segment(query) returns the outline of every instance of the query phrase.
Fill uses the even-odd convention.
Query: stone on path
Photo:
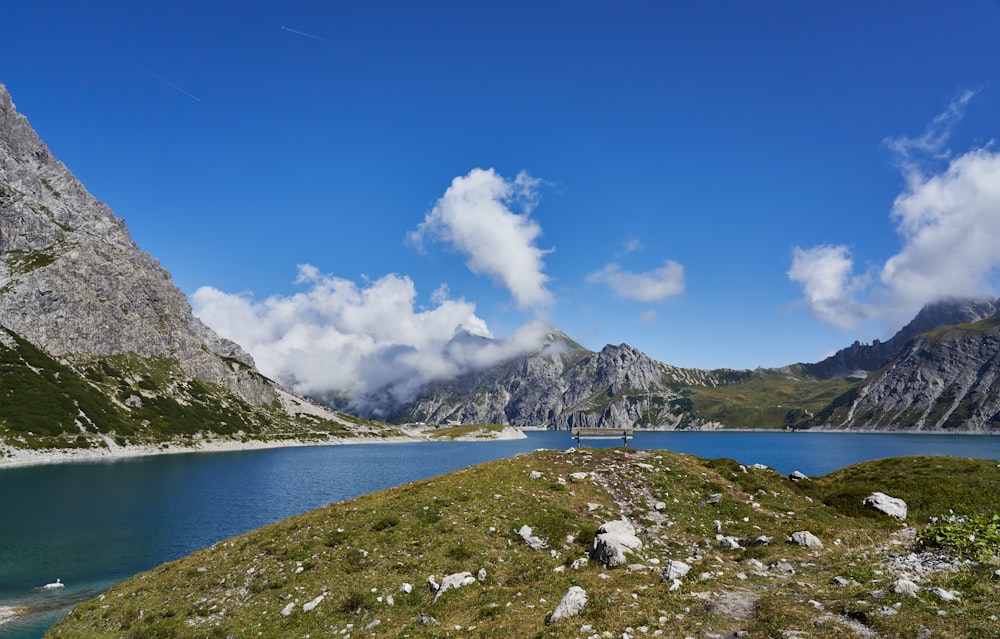
[[[622,519],[604,523],[598,530],[590,554],[590,558],[601,563],[607,569],[628,563],[627,555],[638,553],[642,549],[643,545],[636,535],[634,527],[628,522]]]

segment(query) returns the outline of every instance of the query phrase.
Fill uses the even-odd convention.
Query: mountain
[[[958,428],[974,431],[994,429],[991,397],[997,397],[1000,390],[992,388],[995,366],[989,332],[974,327],[988,326],[1000,307],[996,300],[950,299],[929,304],[889,340],[868,345],[857,343],[818,363],[748,371],[683,369],[659,362],[628,345],[609,345],[593,353],[553,328],[541,346],[534,351],[506,360],[498,365],[425,386],[413,399],[403,404],[379,403],[379,415],[393,422],[464,423],[486,422],[565,430],[575,425],[672,429],[755,428],[797,429],[823,427],[862,429],[913,429]]]
[[[1000,316],[994,315],[978,322],[943,327],[920,335],[909,341],[884,367],[834,402],[816,418],[816,423],[834,428],[952,432],[996,432],[1000,426]]]
[[[799,364],[804,374],[820,379],[835,377],[863,377],[869,372],[880,369],[912,339],[922,334],[945,326],[972,323],[992,316],[1000,310],[1000,301],[993,299],[945,299],[925,305],[911,321],[886,342],[875,340],[869,345],[855,341],[852,345],[817,363],[809,364]]]
[[[488,422],[527,427],[567,429],[575,425],[609,427],[629,425],[674,428],[688,426],[690,402],[681,390],[692,385],[712,387],[744,378],[748,373],[732,371],[705,371],[678,368],[661,363],[625,344],[605,346],[600,352],[589,351],[558,330],[551,329],[539,347],[534,351],[514,357],[492,367],[428,385],[411,401],[386,413],[388,421],[440,423],[451,421],[466,423]]]
[[[123,221],[91,195],[43,143],[0,84],[0,458],[8,448],[87,448],[184,441],[223,436],[231,439],[324,438],[367,432],[386,433],[384,425],[338,413],[298,398],[257,372],[251,357],[236,344],[220,338],[194,316],[184,295],[157,261],[134,244]],[[945,300],[927,306],[890,340],[864,345],[857,342],[821,362],[752,371],[682,369],[659,362],[626,344],[609,345],[594,353],[553,328],[539,347],[490,367],[429,384],[403,403],[389,389],[366,398],[364,415],[397,422],[493,423],[565,429],[575,426],[686,428],[748,427],[995,430],[995,333],[991,323],[1000,307],[998,300]],[[458,351],[480,344],[484,338],[460,333],[453,338]]]
[[[262,438],[330,433],[349,434],[359,423],[293,395],[259,373],[251,357],[234,343],[220,338],[194,316],[184,295],[157,261],[134,244],[125,225],[106,205],[96,200],[42,142],[25,117],[17,112],[6,87],[0,85],[0,386],[0,441],[17,448],[93,447],[147,442],[205,433]]]

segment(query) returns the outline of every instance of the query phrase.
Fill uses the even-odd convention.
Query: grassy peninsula
[[[539,452],[480,465],[343,502],[259,529],[140,574],[78,607],[46,636],[59,638],[282,637],[726,637],[994,637],[1000,635],[995,603],[1000,597],[996,495],[1000,494],[1000,469],[995,461],[934,457],[898,458],[862,463],[819,478],[790,478],[764,467],[744,467],[731,460],[709,460],[663,451],[586,449]],[[624,518],[632,524],[641,546],[627,552],[623,564],[611,567],[588,557],[600,525]],[[875,491],[905,500],[909,510],[903,522],[861,504]],[[572,586],[585,590],[586,602],[577,613],[555,622],[549,618]],[[809,531],[823,547],[807,547],[789,540]]]

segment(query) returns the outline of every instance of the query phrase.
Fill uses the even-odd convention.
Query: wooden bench
[[[609,428],[603,427],[571,427],[571,437],[577,441],[577,447],[580,447],[581,439],[622,439],[624,448],[627,444],[627,440],[634,438],[634,426],[628,426],[626,427]]]

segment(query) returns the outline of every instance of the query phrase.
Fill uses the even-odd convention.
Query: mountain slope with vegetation
[[[134,444],[182,443],[222,436],[233,441],[300,438],[331,441],[356,434],[400,434],[397,429],[340,414],[290,393],[256,371],[252,358],[234,343],[220,338],[193,315],[186,298],[157,261],[134,244],[123,221],[90,194],[41,141],[24,116],[18,113],[5,87],[0,85],[0,368],[0,461],[23,449],[87,449],[99,453]]]
[[[790,478],[763,467],[744,467],[731,460],[707,460],[668,452],[619,449],[572,449],[534,453],[484,464],[333,505],[239,536],[134,577],[78,607],[46,635],[53,638],[313,637],[328,636],[403,637],[739,637],[963,637],[996,635],[997,567],[1000,539],[992,496],[1000,493],[1000,474],[996,462],[950,458],[898,458],[859,464],[820,478]],[[909,507],[904,523],[861,504],[874,491],[905,500]],[[583,604],[576,612],[554,614],[564,597]],[[619,530],[620,557],[606,534],[594,543],[600,531]],[[971,531],[978,533],[978,544],[963,542]]]
[[[1000,351],[990,336],[982,331],[956,329],[945,342],[932,337],[950,326],[980,326],[975,322],[993,322],[999,307],[997,300],[954,299],[929,304],[888,341],[864,345],[857,343],[818,363],[754,370],[688,370],[659,362],[626,344],[607,346],[599,352],[591,352],[552,328],[543,347],[488,369],[427,385],[413,400],[386,413],[392,422],[467,423],[486,422],[563,430],[575,426],[692,429],[746,428],[795,429],[826,427],[877,430],[961,430],[971,432],[995,432],[1000,414],[992,399],[1000,395],[994,383]],[[902,390],[899,376],[912,376]],[[913,366],[938,370],[934,373],[913,370]],[[879,390],[875,378],[892,387]],[[914,353],[922,353],[925,359],[918,365]],[[887,378],[879,369],[895,371]]]

